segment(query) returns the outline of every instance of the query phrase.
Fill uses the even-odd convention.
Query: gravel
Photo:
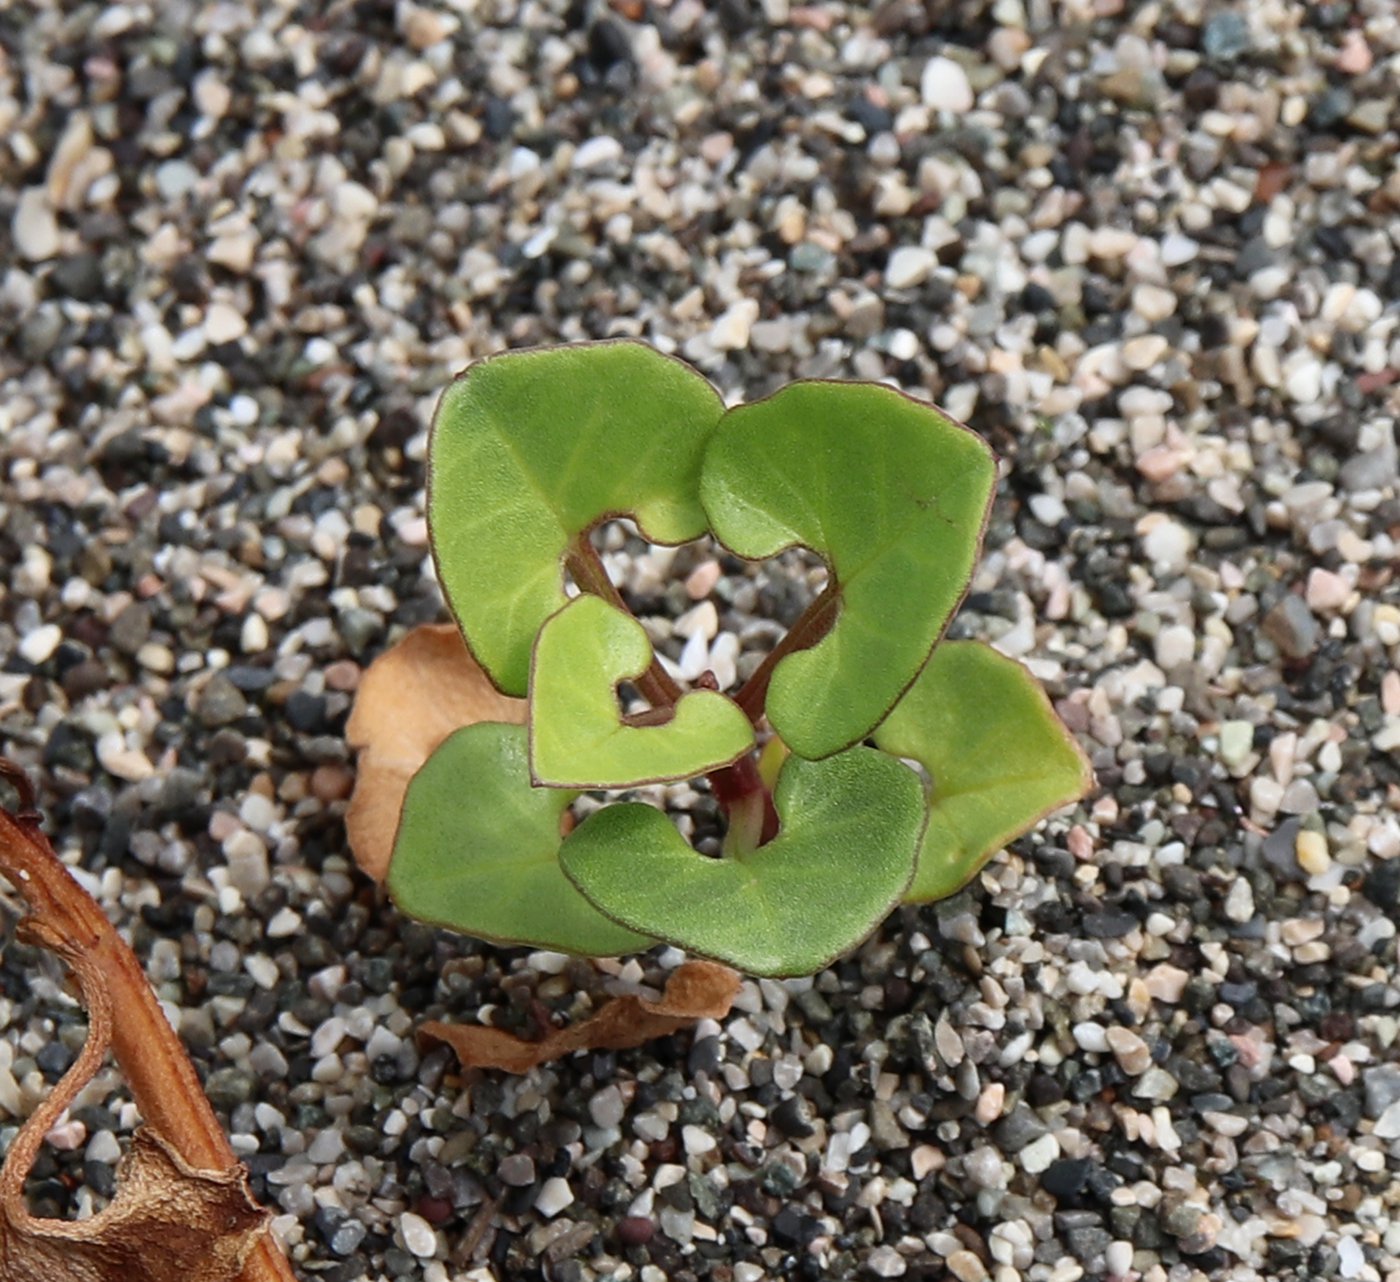
[[[35,774],[54,834],[146,962],[302,1277],[324,1279],[733,1279],[1232,1277],[1384,1279],[1400,1269],[1392,1190],[1400,1165],[1400,578],[1396,419],[1400,404],[1400,26],[1386,3],[1126,6],[1110,0],[833,4],[363,4],[327,13],[233,2],[169,6],[13,6],[0,16],[0,748]],[[794,377],[881,377],[936,401],[990,440],[1005,473],[983,561],[953,634],[983,636],[1032,667],[1095,762],[1099,791],[1006,853],[951,902],[896,913],[859,952],[809,981],[746,982],[731,1017],[632,1052],[584,1054],[518,1079],[463,1073],[412,1039],[422,1018],[476,1019],[519,1030],[582,1016],[612,993],[660,988],[675,951],[597,965],[483,945],[405,922],[350,865],[341,818],[354,774],[342,731],[362,668],[411,625],[442,616],[422,518],[424,433],[437,392],[470,358],[511,345],[633,334],[695,362],[730,398],[761,396]],[[604,558],[675,669],[741,681],[823,581],[811,556],[748,567],[708,545],[653,549],[616,522],[600,534]],[[0,968],[0,1144],[72,1060],[84,1027],[49,965],[9,936]],[[53,1135],[29,1182],[36,1212],[82,1215],[111,1197],[115,1160],[138,1120],[118,1076],[104,1072]],[[663,793],[707,850],[719,835],[705,798],[679,784]]]

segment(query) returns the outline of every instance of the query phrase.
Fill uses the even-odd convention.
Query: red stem
[[[777,835],[779,823],[772,799],[759,774],[754,754],[746,754],[733,764],[708,773],[713,792],[728,817],[743,800],[760,793],[765,799],[761,841],[767,842]],[[621,595],[609,577],[586,532],[577,537],[567,553],[566,565],[577,587],[609,602],[630,615]],[[637,688],[652,706],[652,712],[670,712],[684,692],[654,657],[647,671],[636,679]],[[746,713],[755,724],[762,718],[761,691],[757,715],[745,708]],[[797,623],[799,629],[823,598],[824,594]],[[809,644],[814,643],[830,625],[828,621]],[[752,678],[745,691],[753,685]]]
[[[735,701],[756,726],[763,718],[768,688],[776,665],[791,653],[813,647],[831,630],[839,612],[840,594],[833,578],[763,661],[735,696]]]

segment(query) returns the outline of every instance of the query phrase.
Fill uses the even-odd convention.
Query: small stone
[[[1239,720],[1228,720],[1220,724],[1218,754],[1222,762],[1229,767],[1234,768],[1241,766],[1253,750],[1254,728],[1250,722]]]
[[[1123,345],[1122,356],[1124,365],[1131,370],[1141,372],[1149,369],[1165,356],[1169,348],[1168,339],[1156,334],[1146,334],[1129,340]]]
[[[1376,1122],[1373,1133],[1377,1138],[1387,1140],[1400,1138],[1400,1100],[1386,1108]]]
[[[527,1154],[515,1153],[507,1156],[500,1161],[497,1168],[497,1173],[504,1184],[510,1187],[528,1187],[534,1183],[536,1178],[536,1166],[533,1158]]]
[[[1141,284],[1134,288],[1132,295],[1132,307],[1135,312],[1151,323],[1155,324],[1166,319],[1175,313],[1177,302],[1177,298],[1173,291],[1165,287],[1151,284]]]
[[[1132,1092],[1135,1097],[1156,1102],[1165,1102],[1175,1097],[1179,1089],[1179,1084],[1171,1074],[1153,1064],[1138,1078]]]
[[[922,73],[920,87],[923,104],[933,110],[948,111],[960,113],[970,111],[974,104],[974,96],[967,73],[960,64],[946,57],[938,56],[927,61]]]
[[[1342,610],[1350,597],[1352,589],[1350,583],[1343,576],[1315,566],[1310,572],[1306,587],[1306,603],[1311,610],[1326,613]]]
[[[718,562],[713,559],[708,559],[697,566],[685,580],[685,590],[690,599],[699,601],[709,596],[714,589],[721,575],[721,568]]]
[[[655,1232],[655,1224],[651,1219],[641,1216],[626,1216],[618,1221],[616,1231],[619,1242],[626,1246],[644,1246],[653,1239]]]
[[[54,257],[60,249],[60,231],[56,217],[43,189],[35,187],[23,190],[16,205],[11,227],[14,246],[21,258],[33,262],[41,261]]]
[[[1274,643],[1286,658],[1299,659],[1308,657],[1317,647],[1320,637],[1320,626],[1301,596],[1289,592],[1264,617],[1261,624],[1262,633]]]
[[[1130,1076],[1137,1076],[1143,1073],[1152,1063],[1151,1049],[1141,1037],[1130,1029],[1115,1025],[1108,1029],[1106,1035],[1108,1044],[1122,1070]]]
[[[270,873],[267,849],[261,838],[244,828],[240,828],[225,841],[223,848],[227,866],[229,881],[245,898],[251,898],[266,888],[270,880]]]
[[[1239,57],[1251,48],[1252,42],[1248,24],[1244,16],[1232,10],[1226,10],[1216,14],[1206,23],[1202,38],[1202,47],[1208,57],[1228,61]]]
[[[59,625],[50,623],[34,629],[24,636],[17,647],[20,657],[29,663],[37,666],[47,661],[55,653],[63,638],[63,633]]]
[[[876,1277],[887,1278],[903,1277],[907,1270],[907,1262],[894,1247],[882,1244],[869,1253],[865,1263],[866,1269]]]
[[[589,1113],[594,1124],[602,1129],[615,1129],[620,1126],[626,1112],[626,1103],[620,1090],[616,1085],[610,1085],[595,1093],[589,1100]]]
[[[1308,829],[1302,829],[1298,832],[1295,848],[1295,852],[1298,865],[1308,876],[1318,876],[1328,871],[1332,863],[1328,847],[1326,836],[1322,833]]]
[[[1019,1162],[1023,1170],[1029,1174],[1037,1175],[1045,1171],[1060,1155],[1061,1150],[1057,1138],[1052,1134],[1046,1134],[1025,1147],[1019,1155]]]
[[[1183,625],[1172,625],[1161,629],[1154,643],[1154,656],[1159,667],[1168,672],[1191,662],[1195,654],[1195,634],[1192,629]]]
[[[1366,1069],[1363,1074],[1363,1084],[1365,1096],[1365,1112],[1367,1117],[1377,1119],[1390,1107],[1400,1103],[1400,1065],[1385,1064]]]
[[[1144,978],[1144,983],[1150,996],[1167,1004],[1174,1005],[1181,1000],[1190,977],[1189,973],[1179,968],[1163,962],[1151,969]]]
[[[1304,353],[1300,358],[1292,362],[1285,376],[1284,389],[1289,398],[1299,404],[1309,405],[1317,401],[1322,393],[1322,363],[1310,354]]]
[[[1345,32],[1342,37],[1339,50],[1333,64],[1336,70],[1346,75],[1361,76],[1369,72],[1373,64],[1373,55],[1363,32],[1358,29],[1352,29]]]
[[[989,1275],[981,1259],[972,1251],[964,1249],[955,1251],[946,1258],[946,1269],[960,1282],[985,1282]]]
[[[710,341],[717,350],[724,351],[741,350],[748,346],[751,329],[759,314],[759,303],[753,299],[741,299],[730,306],[716,321],[710,332]]]
[[[1164,517],[1151,523],[1143,534],[1142,543],[1144,554],[1161,569],[1171,572],[1185,569],[1193,549],[1194,541],[1189,530],[1177,521]]]
[[[589,139],[579,146],[574,156],[573,166],[579,170],[588,170],[613,164],[623,159],[624,153],[622,145],[617,139],[611,136],[604,135]]]
[[[217,672],[201,689],[196,698],[194,707],[195,717],[206,727],[215,728],[229,724],[245,715],[248,709],[245,698],[226,676]]]
[[[535,1202],[535,1209],[547,1218],[552,1218],[574,1202],[574,1196],[568,1181],[561,1177],[555,1177],[545,1181]]]
[[[226,303],[214,302],[207,310],[204,323],[205,336],[211,344],[220,344],[235,341],[245,335],[248,329],[246,320],[236,309]]]
[[[1228,920],[1242,924],[1251,920],[1254,916],[1255,906],[1252,888],[1246,878],[1237,876],[1226,897],[1224,904],[1224,911]]]
[[[918,246],[905,246],[897,249],[891,254],[886,267],[886,284],[892,289],[905,289],[914,287],[926,281],[937,265],[937,258],[931,250]]]
[[[399,1219],[399,1227],[406,1249],[417,1258],[427,1259],[436,1254],[438,1242],[436,1233],[430,1224],[420,1216],[411,1212],[404,1212]]]

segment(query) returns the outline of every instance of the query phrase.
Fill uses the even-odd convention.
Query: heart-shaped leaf
[[[925,404],[883,386],[809,381],[791,384],[765,400],[729,410],[710,442],[701,479],[701,496],[718,539],[741,556],[758,560],[800,543],[827,557],[839,596],[839,617],[817,645],[782,658],[773,672],[766,705],[769,720],[795,754],[815,760],[839,751],[869,734],[916,676],[966,589],[977,554],[995,481],[995,459],[980,438]]]
[[[669,720],[659,724],[629,724],[621,719],[615,688],[617,682],[643,673],[652,660],[652,647],[640,622],[600,598],[588,595],[578,597],[547,621],[536,642],[530,696],[531,769],[535,781],[552,787],[591,788],[627,788],[650,782],[694,777],[730,763],[754,745],[750,721],[733,701],[714,691],[693,691],[680,697]]]
[[[570,543],[606,515],[633,514],[648,540],[674,544],[698,537],[708,525],[696,491],[703,449],[724,408],[715,389],[692,369],[640,343],[624,340],[498,355],[473,364],[443,393],[430,441],[428,514],[438,574],[448,600],[473,652],[499,688],[511,695],[526,694],[532,645],[543,622],[565,604],[562,563]]]
[[[932,779],[930,819],[921,844],[917,871],[905,901],[924,902],[953,894],[994,854],[1054,810],[1083,796],[1094,782],[1087,759],[1055,714],[1042,688],[1020,664],[977,642],[946,642],[938,646],[919,678],[874,734],[876,744],[887,752],[922,763]]]
[[[653,941],[618,925],[595,910],[562,874],[558,861],[563,813],[578,793],[530,786],[526,730],[521,726],[482,721],[455,732],[439,746],[409,784],[387,880],[393,900],[410,916],[492,941],[525,944],[585,955],[613,955],[646,949]]]
[[[901,897],[911,877],[926,809],[917,777],[897,760],[869,748],[859,747],[818,762],[791,757],[782,769],[774,799],[783,826],[775,840],[746,854],[711,860],[694,852],[663,812],[641,804],[616,804],[593,814],[566,839],[559,855],[564,872],[597,907],[619,922],[760,976],[802,975],[820,969],[861,941]]]

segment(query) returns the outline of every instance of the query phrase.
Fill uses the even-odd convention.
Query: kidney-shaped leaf
[[[932,779],[930,817],[921,846],[917,870],[905,900],[921,903],[953,894],[994,854],[1054,810],[1083,796],[1093,784],[1087,759],[1054,712],[1042,688],[1021,665],[979,642],[946,642],[938,646],[919,678],[875,733],[875,742],[887,752],[922,763]]]
[[[765,558],[790,545],[803,544],[827,558],[841,598],[835,626],[814,646],[781,659],[774,672],[766,703],[769,720],[794,752],[809,759],[827,756],[863,739],[885,715],[919,671],[965,591],[977,555],[995,479],[994,457],[980,438],[931,407],[884,386],[807,381],[791,384],[763,401],[730,409],[712,438],[701,479],[701,495],[718,539],[744,558]]]
[[[532,644],[542,623],[564,605],[562,561],[570,541],[607,515],[633,514],[649,540],[676,544],[699,536],[708,526],[696,492],[703,449],[724,408],[715,389],[691,368],[635,341],[612,342],[507,353],[472,364],[444,393],[432,428],[429,456],[429,521],[440,582],[473,652],[502,691],[519,696],[526,693]]]
[[[681,696],[669,721],[659,724],[631,725],[622,720],[615,691],[617,681],[645,672],[653,654],[643,626],[629,615],[595,596],[580,596],[547,621],[536,643],[530,691],[531,721],[531,770],[536,781],[553,787],[626,788],[648,782],[689,778],[730,763],[753,746],[752,724],[733,701],[714,691],[694,691]]]
[[[618,804],[594,813],[565,840],[559,859],[566,873],[594,904],[619,922],[758,975],[799,975],[820,969],[861,941],[901,897],[911,877],[926,810],[917,776],[893,757],[859,746],[819,762],[791,757],[781,771],[774,799],[783,826],[775,840],[748,853],[714,860],[695,853],[663,812],[641,804]]]
[[[530,786],[526,732],[522,726],[483,722],[456,731],[436,749],[409,784],[387,881],[392,898],[409,916],[496,942],[525,944],[585,955],[613,955],[645,949],[653,941],[621,927],[595,910],[563,875],[558,862],[562,814],[578,793]]]

